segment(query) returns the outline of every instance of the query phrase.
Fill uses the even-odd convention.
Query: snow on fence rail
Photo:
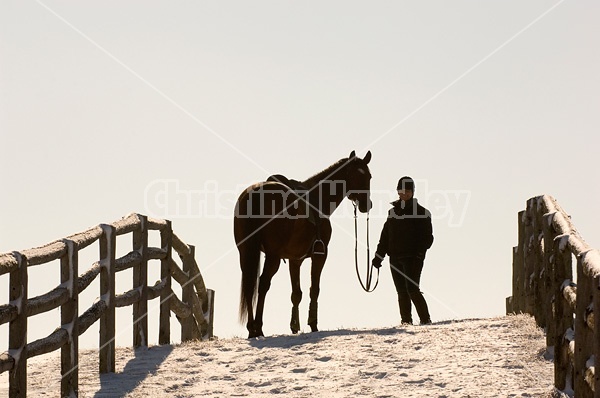
[[[115,368],[115,308],[133,305],[133,347],[147,346],[148,326],[148,301],[160,297],[159,331],[158,336],[159,344],[170,344],[170,311],[174,312],[181,325],[181,341],[211,338],[213,331],[214,292],[206,288],[195,259],[195,247],[182,242],[172,231],[170,221],[152,219],[136,213],[110,224],[103,224],[44,246],[19,252],[0,254],[0,275],[10,273],[9,303],[0,307],[0,324],[9,323],[8,351],[0,354],[0,373],[9,371],[9,397],[25,397],[27,384],[27,359],[61,349],[61,396],[76,396],[78,389],[78,337],[97,321],[100,320],[99,373],[113,372]],[[60,259],[60,285],[47,293],[33,298],[28,297],[28,267],[43,264]],[[28,317],[49,311],[59,307],[61,314],[60,327],[47,337],[28,343],[27,338]],[[78,309],[79,295],[100,275],[100,299],[79,316]],[[78,252],[99,240],[100,259],[80,276],[78,269]],[[122,294],[115,294],[115,273],[133,268],[133,288]],[[120,258],[116,258],[116,236],[132,233],[133,251]],[[160,260],[161,280],[151,287],[147,284],[149,260]],[[161,241],[161,248],[148,247],[148,230],[159,230]],[[181,285],[181,300],[172,292],[171,285],[173,280]],[[183,265],[182,270],[172,257],[172,249],[178,253]]]
[[[594,310],[600,308],[600,251],[589,247],[580,235],[565,212],[553,197],[544,195],[528,199],[526,210],[518,213],[518,246],[513,248],[513,296],[506,298],[507,313],[528,313],[534,316],[539,326],[546,329],[547,346],[554,348],[555,387],[559,390],[578,397],[600,397],[600,372],[595,372],[595,358],[600,358],[600,316],[594,316]],[[576,270],[577,284],[573,283],[572,257],[576,258],[577,266]]]

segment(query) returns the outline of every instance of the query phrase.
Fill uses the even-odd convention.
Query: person
[[[418,203],[414,196],[415,188],[414,180],[410,177],[404,176],[398,182],[397,189],[399,200],[392,202],[393,208],[389,210],[387,219],[383,227],[372,265],[379,269],[384,258],[388,254],[394,284],[397,292],[402,324],[412,324],[412,304],[414,304],[421,324],[431,324],[429,309],[420,289],[420,280],[426,252],[433,244],[433,231],[430,212]]]

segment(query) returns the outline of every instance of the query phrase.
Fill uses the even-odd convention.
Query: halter
[[[357,205],[357,201],[353,200],[354,209],[355,231],[355,266],[358,279],[363,290],[367,292],[373,292],[378,285],[379,277],[379,268],[377,268],[377,276],[375,284],[371,290],[371,286],[373,275],[373,266],[370,262],[370,256],[369,233],[369,212],[367,212],[367,217],[366,222],[367,228],[366,232],[367,250],[367,262],[366,283],[364,283],[360,275],[358,263],[358,244]]]

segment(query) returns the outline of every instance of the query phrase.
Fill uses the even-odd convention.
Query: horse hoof
[[[262,330],[258,331],[254,331],[249,333],[248,339],[256,338],[260,337],[264,337]]]
[[[298,335],[299,330],[291,329],[292,334],[296,335],[297,333]]]
[[[311,327],[311,332],[318,332],[318,329],[316,324],[312,325],[308,325]]]

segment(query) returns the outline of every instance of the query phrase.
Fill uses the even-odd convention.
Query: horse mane
[[[312,188],[322,180],[325,179],[329,179],[340,171],[344,167],[348,160],[348,158],[343,158],[321,171],[301,182],[303,183],[301,184],[308,188]]]

